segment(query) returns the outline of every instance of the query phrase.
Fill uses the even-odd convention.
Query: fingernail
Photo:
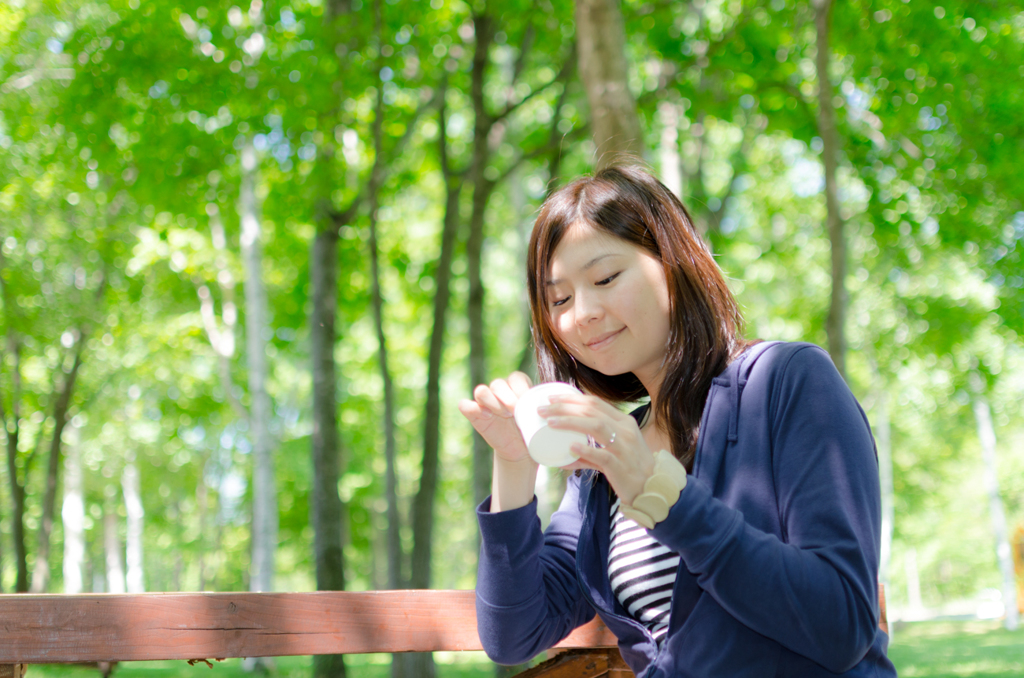
[[[485,419],[489,419],[493,418],[493,414],[488,410],[481,410],[481,417]]]
[[[537,414],[543,416],[550,412],[551,409],[550,406],[539,406],[537,409]]]
[[[576,459],[580,458],[582,451],[582,447],[579,443],[575,443],[571,445],[569,452],[571,456],[572,456]]]

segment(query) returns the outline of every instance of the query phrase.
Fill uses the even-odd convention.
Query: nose
[[[603,308],[596,296],[592,294],[577,292],[574,306],[574,319],[577,326],[584,327],[594,321],[599,319],[603,313]]]

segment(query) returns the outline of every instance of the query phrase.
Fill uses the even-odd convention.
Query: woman
[[[573,382],[587,395],[557,397],[541,412],[550,426],[587,434],[598,446],[575,446],[566,493],[546,532],[540,530],[534,493],[537,469],[511,416],[518,397],[531,386],[522,372],[477,388],[459,409],[494,449],[493,494],[478,510],[482,541],[477,590],[478,625],[483,646],[495,661],[511,664],[526,661],[598,614],[618,638],[622,656],[638,676],[895,676],[886,655],[887,637],[878,628],[877,574],[880,516],[877,463],[867,419],[825,352],[810,344],[746,342],[740,338],[740,316],[733,296],[681,203],[654,177],[634,167],[611,167],[567,185],[545,201],[533,230],[528,257],[528,281],[540,380]],[[614,406],[646,397],[651,402],[626,415]]]

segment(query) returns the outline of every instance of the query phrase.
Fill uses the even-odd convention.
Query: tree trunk
[[[400,536],[400,523],[397,491],[394,392],[394,385],[390,374],[386,336],[384,328],[378,236],[377,232],[379,195],[383,180],[384,167],[383,124],[385,107],[383,87],[377,87],[376,112],[372,130],[375,158],[367,193],[369,209],[369,249],[371,268],[371,292],[375,326],[377,336],[379,365],[384,389],[384,433],[385,441],[387,524],[386,540],[387,548],[387,585],[389,589],[399,589],[402,582],[401,568],[402,556]],[[381,32],[381,2],[377,0],[375,4],[378,37]]]
[[[1004,508],[999,489],[997,466],[996,438],[989,405],[984,395],[977,390],[972,396],[973,407],[985,468],[985,478],[989,497],[990,517],[996,544],[996,553],[1002,577],[1002,599],[1005,605],[1004,627],[1009,630],[1016,630],[1018,623],[1017,590]]]
[[[880,389],[877,398],[877,406],[875,410],[875,437],[877,446],[881,494],[882,528],[879,573],[879,581],[888,584],[894,526],[894,488],[891,440],[891,424],[889,416],[888,393]]]
[[[7,338],[8,349],[13,359],[10,418],[3,410],[2,393],[0,393],[0,411],[6,431],[8,480],[11,492],[11,503],[12,509],[11,528],[16,560],[16,571],[15,592],[19,593],[28,592],[29,588],[24,522],[25,508],[25,485],[20,479],[17,462],[20,433],[20,424],[21,374],[20,369],[21,343],[15,332],[9,331]],[[6,286],[3,285],[5,308],[12,308],[6,293]]]
[[[64,380],[63,386],[55,402],[53,411],[54,425],[50,446],[45,489],[42,507],[42,513],[35,564],[30,591],[36,593],[42,593],[47,590],[50,578],[49,557],[59,471],[62,451],[62,434],[67,422],[67,415],[77,375],[82,362],[82,353],[85,341],[84,333],[79,332],[73,365]]]
[[[372,127],[374,161],[367,189],[367,198],[369,209],[369,248],[371,267],[371,292],[375,326],[378,342],[379,365],[384,389],[384,419],[386,480],[386,514],[387,588],[396,590],[402,586],[402,569],[401,528],[397,489],[394,392],[394,387],[389,368],[387,340],[384,328],[378,236],[377,230],[380,193],[384,180],[385,168],[385,155],[383,137],[383,125],[385,114],[384,87],[378,85],[375,106],[375,115]],[[382,0],[374,0],[375,32],[379,43],[384,42],[382,7]],[[380,55],[377,62],[377,73],[384,68],[384,56]]]
[[[4,560],[3,556],[4,552],[2,539],[0,539],[0,573],[3,573],[3,568]],[[2,509],[4,505],[2,494],[2,485],[0,485],[0,525],[3,521],[3,514]],[[6,424],[2,417],[0,417],[0,425],[4,426],[4,430],[6,434]],[[4,593],[2,577],[0,577],[0,594]],[[2,353],[0,353],[0,361],[3,358]],[[0,406],[0,410],[2,410],[2,406]]]
[[[218,319],[214,305],[214,299],[206,284],[198,285],[197,291],[200,301],[201,317],[210,343],[217,355],[222,389],[237,418],[248,423],[250,417],[248,412],[234,394],[234,384],[231,373],[231,362],[236,349],[235,333],[238,317],[238,311],[235,301],[235,281],[226,256],[227,241],[219,209],[216,204],[211,203],[205,208],[210,222],[212,244],[218,255],[215,259],[218,285],[221,292],[222,316]]]
[[[920,618],[924,613],[923,597],[922,597],[920,580],[917,549],[914,546],[907,549],[904,565],[905,576],[908,583],[908,605],[912,616]]]
[[[344,509],[338,491],[341,463],[337,425],[336,378],[334,360],[339,228],[347,223],[355,213],[359,200],[358,195],[344,214],[335,213],[330,195],[335,188],[333,135],[328,134],[317,155],[317,182],[320,187],[319,201],[327,222],[320,227],[312,245],[310,268],[312,303],[310,322],[311,354],[313,385],[313,430],[311,440],[313,475],[310,512],[314,530],[314,557],[318,590],[343,590],[345,585],[343,550],[343,523]],[[331,52],[339,55],[352,6],[350,0],[329,0],[325,4],[324,21]],[[343,655],[322,655],[314,657],[314,677],[319,678],[344,678],[346,671]],[[339,60],[338,74],[332,86],[341,103],[345,97],[344,63]],[[326,121],[329,130],[337,122]]]
[[[125,593],[125,579],[120,540],[118,532],[118,521],[116,512],[111,506],[107,506],[103,514],[104,534],[104,547],[106,570],[106,592],[111,593]]]
[[[441,249],[436,271],[433,321],[429,350],[424,429],[424,450],[420,484],[414,505],[414,544],[411,586],[415,588],[428,588],[430,581],[430,549],[433,520],[433,504],[437,483],[437,471],[440,442],[440,382],[447,311],[450,299],[451,268],[458,225],[458,206],[461,186],[458,179],[450,176],[446,178],[446,208],[441,236]],[[443,122],[441,144],[446,144]]]
[[[122,472],[122,487],[127,516],[126,543],[126,587],[128,593],[141,593],[145,592],[143,554],[144,510],[140,490],[139,476],[134,451],[129,451]]]
[[[29,592],[27,560],[27,552],[25,538],[24,518],[25,510],[25,487],[18,478],[16,462],[16,453],[18,437],[15,432],[8,431],[8,473],[12,499],[12,533],[16,562],[16,578],[14,592],[19,593]]]
[[[575,11],[578,51],[578,67],[590,107],[592,131],[596,149],[596,167],[600,168],[626,157],[642,158],[644,149],[642,133],[637,106],[628,86],[628,63],[625,52],[625,37],[623,20],[618,2],[614,0],[576,0]]]
[[[879,582],[887,586],[890,582],[890,568],[892,557],[892,546],[894,530],[894,479],[888,393],[883,385],[877,392],[874,429],[878,460],[881,497],[881,511],[882,515],[879,572],[878,576]],[[892,642],[895,632],[894,625],[890,625],[888,634]],[[872,369],[877,372],[872,360]]]
[[[387,525],[385,534],[386,546],[387,587],[392,590],[403,586],[402,566],[401,523],[398,501],[395,430],[394,389],[389,367],[387,342],[384,328],[378,236],[377,232],[380,191],[384,181],[385,161],[383,142],[383,124],[385,112],[384,87],[378,85],[375,107],[375,116],[372,128],[374,152],[374,161],[367,189],[367,198],[369,210],[369,247],[371,267],[371,292],[375,326],[378,342],[378,360],[384,389],[385,487]],[[394,678],[404,678],[412,675],[410,660],[406,655],[392,653],[391,674]],[[381,0],[376,0],[374,4],[375,20],[375,32],[379,42],[383,43],[383,22]],[[376,72],[383,69],[384,63],[382,54],[378,59]]]
[[[482,253],[485,236],[485,211],[495,183],[484,176],[490,154],[490,137],[494,122],[485,107],[484,88],[489,48],[495,32],[493,17],[486,14],[475,14],[474,19],[475,44],[471,77],[471,96],[475,118],[473,146],[469,180],[473,188],[472,205],[466,249],[469,294],[467,308],[469,327],[469,366],[470,388],[487,381],[484,307],[485,303],[485,290],[482,277]],[[490,493],[492,458],[491,448],[475,430],[472,434],[473,448],[473,501],[476,506]]]
[[[313,390],[313,420],[312,443],[313,482],[310,511],[314,530],[314,549],[317,590],[344,590],[342,531],[342,504],[337,490],[340,477],[340,452],[338,443],[335,365],[334,358],[336,305],[338,228],[332,224],[317,232],[312,248],[311,265],[312,308],[310,326]],[[346,674],[342,655],[317,656],[314,661],[314,675],[318,678],[341,678]]]
[[[65,594],[78,594],[84,592],[83,569],[85,562],[85,519],[83,483],[83,473],[78,435],[78,427],[72,425],[71,434],[65,459],[64,496],[61,514],[62,518],[64,542],[63,569],[63,589]]]
[[[556,103],[549,133],[549,154],[547,160],[548,183],[545,200],[557,190],[561,175],[561,168],[563,157],[560,132],[558,128],[567,99],[569,88],[566,81]],[[517,365],[518,370],[530,375],[533,380],[536,376],[536,367],[529,300],[524,292],[522,307],[526,321],[524,327],[524,337],[521,343],[522,347]],[[523,263],[521,270],[525,269],[525,254],[528,248],[531,225],[521,225],[520,250],[523,254]],[[525,213],[526,202],[522,195],[521,186],[513,185],[513,204],[522,207],[514,212],[518,214]],[[571,72],[571,64],[567,64],[566,76]]]
[[[373,221],[371,239],[373,249],[375,322],[377,326],[379,349],[379,359],[384,388],[384,421],[385,443],[387,523],[386,541],[387,545],[387,585],[389,589],[402,588],[402,569],[401,527],[397,488],[394,395],[394,386],[390,374],[388,359],[388,350],[383,326],[382,309],[382,300],[379,288],[379,277],[376,247],[375,219],[371,217]]]
[[[206,208],[211,230],[211,242],[218,255],[215,259],[217,273],[216,277],[221,294],[221,314],[219,319],[215,309],[214,298],[208,286],[204,284],[198,286],[197,293],[200,300],[201,317],[211,345],[217,355],[222,390],[237,419],[248,425],[250,414],[235,394],[235,387],[231,371],[232,362],[236,349],[236,330],[238,319],[238,310],[235,300],[235,279],[227,258],[227,239],[219,208],[215,203],[208,203]],[[209,577],[208,566],[208,553],[218,553],[222,532],[222,525],[214,524],[213,543],[198,553],[199,591],[216,590],[215,577]],[[207,534],[209,506],[209,489],[204,478],[199,480],[196,487],[196,498],[199,515],[199,529],[201,534]]]
[[[262,277],[262,255],[260,213],[255,191],[257,179],[257,158],[251,140],[247,140],[241,152],[242,177],[239,207],[241,222],[241,246],[246,277],[245,288],[246,310],[246,347],[250,401],[249,434],[252,442],[253,490],[252,558],[250,580],[250,591],[272,591],[277,540],[278,521],[273,454],[274,445],[268,425],[273,413],[267,389],[268,370],[266,348],[269,336],[267,299]]]
[[[845,360],[846,349],[845,322],[847,311],[847,298],[845,284],[847,263],[844,227],[840,210],[836,175],[838,165],[839,139],[832,99],[834,95],[829,76],[830,52],[829,40],[832,0],[813,0],[816,32],[816,64],[818,83],[818,131],[823,143],[822,157],[824,166],[828,233],[831,245],[831,300],[826,325],[830,355],[841,375],[846,379]]]
[[[680,104],[670,100],[666,100],[659,103],[658,108],[658,115],[661,126],[658,149],[660,178],[663,184],[678,197],[682,200],[682,187],[681,156],[679,150],[679,130]]]
[[[208,535],[209,490],[204,477],[200,476],[196,485],[196,500],[198,516],[198,526],[199,534]],[[198,586],[199,591],[206,591],[208,586],[207,573],[207,554],[212,550],[204,547],[197,553],[197,566],[199,579]]]
[[[561,167],[563,159],[563,146],[561,142],[562,134],[559,129],[569,92],[569,81],[572,76],[572,65],[578,48],[574,45],[568,61],[564,69],[565,77],[561,91],[555,105],[548,137],[549,154],[547,160],[548,185],[546,190],[545,199],[557,190],[561,175]],[[526,250],[525,246],[522,251]]]
[[[459,217],[458,213],[461,182],[450,170],[447,154],[446,110],[443,94],[441,98],[439,144],[446,189],[446,205],[441,237],[441,248],[436,271],[432,330],[430,339],[424,423],[423,454],[419,487],[413,503],[413,529],[414,541],[411,565],[411,588],[429,589],[431,576],[431,553],[434,503],[438,482],[438,465],[440,445],[440,379],[447,311],[450,298],[451,265],[454,253]],[[435,671],[431,654],[410,656],[407,661],[408,675],[417,678],[433,678]]]
[[[521,271],[526,270],[526,258],[532,223],[530,217],[533,207],[525,192],[522,170],[517,170],[509,179],[507,186],[508,191],[507,195],[512,214],[521,215],[514,224],[516,232],[516,268]],[[522,322],[522,334],[519,340],[519,355],[516,361],[516,370],[524,372],[534,381],[536,376],[532,336],[531,315],[528,296],[524,287],[520,290],[518,307]],[[549,171],[556,168],[551,168],[551,156],[548,157]]]

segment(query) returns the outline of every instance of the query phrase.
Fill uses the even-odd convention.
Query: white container
[[[553,429],[548,426],[545,418],[538,415],[537,408],[550,404],[550,396],[557,394],[582,394],[579,390],[567,383],[552,382],[537,385],[530,389],[518,400],[514,412],[515,420],[522,434],[530,456],[539,463],[547,466],[562,467],[573,463],[577,459],[570,452],[570,448],[573,443],[587,444],[588,440],[587,436],[578,432],[561,429]]]

